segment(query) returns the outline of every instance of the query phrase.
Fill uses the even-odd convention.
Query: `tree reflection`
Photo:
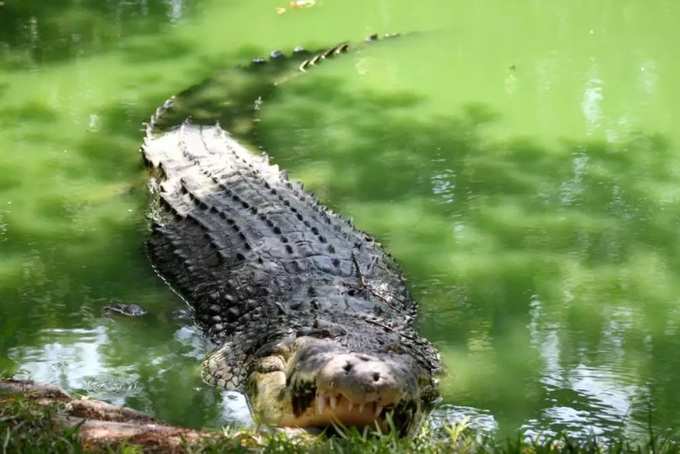
[[[157,32],[163,27],[180,20],[194,9],[199,2],[186,3],[181,0],[161,1],[132,0],[123,2],[100,1],[88,2],[73,0],[44,1],[30,0],[10,1],[0,6],[0,60],[8,70],[15,70],[38,64],[70,59],[110,49],[121,44],[123,39],[139,34],[148,34]]]

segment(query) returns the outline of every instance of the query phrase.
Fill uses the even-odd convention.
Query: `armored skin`
[[[167,101],[150,120],[142,152],[151,170],[151,234],[148,241],[150,256],[157,271],[193,308],[196,321],[218,348],[204,361],[204,378],[224,388],[245,391],[255,416],[267,424],[298,427],[328,426],[335,423],[360,426],[384,424],[388,416],[402,433],[408,433],[428,410],[437,396],[436,375],[440,368],[437,351],[415,331],[416,306],[395,263],[372,238],[326,208],[264,156],[254,154],[221,126],[194,119],[158,127],[164,118],[180,115],[174,101]],[[265,75],[266,90],[278,89],[278,82],[288,69],[282,67]],[[310,69],[310,59],[294,68]],[[325,50],[323,59],[333,54]]]

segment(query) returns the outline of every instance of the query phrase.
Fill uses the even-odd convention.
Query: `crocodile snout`
[[[399,378],[397,369],[387,361],[363,354],[348,353],[335,355],[322,368],[317,376],[317,395],[326,396],[330,399],[345,399],[358,406],[370,404],[380,407],[386,407],[397,403],[401,398],[404,392],[403,380]]]

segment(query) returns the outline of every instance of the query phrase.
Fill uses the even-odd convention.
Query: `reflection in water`
[[[100,117],[96,114],[89,114],[88,129],[91,132],[96,132],[99,130],[101,121],[100,122]]]
[[[186,17],[189,9],[194,9],[199,2],[195,1],[188,5],[182,0],[165,0],[161,2],[151,2],[147,0],[135,0],[100,2],[83,2],[75,0],[63,0],[47,2],[33,0],[0,2],[0,67],[6,66],[9,71],[26,68],[39,69],[39,64],[68,59],[76,59],[115,48],[134,35],[143,35],[160,31],[164,25],[178,23]]]
[[[455,180],[456,176],[454,171],[450,169],[443,169],[440,173],[432,176],[432,191],[434,195],[441,199],[444,204],[451,204],[455,202]]]
[[[210,351],[209,345],[209,341],[201,334],[199,329],[194,324],[182,327],[175,332],[174,338],[185,347],[184,355],[199,360],[203,360],[205,357],[207,352]]]
[[[504,81],[505,90],[508,95],[513,95],[517,90],[518,83],[518,79],[516,73],[516,68],[513,64],[508,70],[507,75]]]
[[[1,210],[0,212],[0,243],[7,240],[7,225],[4,221],[3,223],[4,217],[3,213]]]
[[[214,391],[221,396],[221,410],[217,420],[220,425],[227,425],[239,427],[252,427],[254,424],[245,395],[239,392],[217,389]],[[196,325],[191,324],[189,319],[190,313],[182,311],[181,316],[188,325],[180,327],[175,333],[174,337],[179,343],[183,345],[182,354],[185,357],[193,358],[198,364],[204,360],[213,347]]]
[[[641,64],[640,69],[640,74],[639,76],[641,85],[646,96],[651,97],[655,95],[657,85],[659,77],[657,71],[657,63],[653,60],[646,60]]]
[[[603,330],[601,344],[597,350],[606,353],[606,360],[595,365],[589,364],[588,351],[576,352],[570,357],[561,357],[561,352],[566,349],[560,345],[560,337],[569,328],[560,324],[558,314],[549,314],[537,295],[533,295],[530,304],[530,321],[528,326],[532,346],[538,350],[542,362],[540,378],[546,393],[546,402],[553,404],[542,410],[539,418],[530,419],[521,428],[528,437],[550,437],[564,432],[583,437],[594,435],[601,437],[616,436],[622,432],[629,436],[642,436],[645,432],[644,424],[631,418],[633,405],[648,400],[648,393],[644,387],[636,384],[636,377],[631,376],[623,364],[623,344],[626,331],[632,329],[633,312],[626,308],[617,308],[610,314],[611,318]]]
[[[531,295],[529,310],[530,321],[528,326],[531,343],[534,348],[538,350],[543,363],[542,365],[543,369],[539,380],[546,386],[557,387],[561,386],[559,348],[558,327],[554,324],[544,324],[543,318],[543,307],[537,295]]]
[[[99,399],[118,405],[129,405],[152,414],[158,414],[158,406],[153,397],[165,393],[165,387],[176,381],[175,375],[182,376],[192,375],[192,369],[198,372],[198,366],[212,348],[196,327],[192,325],[179,327],[173,337],[178,343],[165,353],[158,348],[143,348],[147,357],[137,358],[138,361],[119,362],[110,347],[118,342],[113,340],[125,341],[121,336],[131,336],[124,319],[90,329],[44,329],[38,335],[38,346],[23,346],[10,349],[8,356],[19,365],[15,378],[57,385],[71,392],[81,393],[95,399]],[[249,426],[254,425],[244,394],[216,389],[197,382],[193,389],[185,386],[170,392],[182,392],[184,398],[192,399],[191,394],[197,394],[193,399],[204,393],[215,395],[213,418],[208,424],[220,425]],[[204,421],[206,415],[193,415]],[[173,399],[178,400],[179,396],[175,395]],[[153,376],[148,376],[150,370]]]
[[[104,325],[92,329],[52,329],[44,330],[40,333],[41,345],[37,347],[17,347],[9,350],[9,357],[20,365],[19,377],[60,386],[68,390],[76,390],[97,399],[102,399],[122,406],[130,396],[138,395],[141,391],[137,385],[138,376],[132,366],[111,368],[107,364],[107,359],[100,349],[112,342]]]
[[[222,402],[221,425],[229,425],[239,427],[252,427],[256,424],[253,419],[245,396],[240,393],[232,391],[221,391],[222,397]]]
[[[184,8],[184,4],[183,0],[166,0],[169,6],[169,10],[168,15],[171,22],[176,22],[182,18]]]
[[[588,79],[585,86],[581,106],[583,115],[586,121],[586,128],[588,135],[593,135],[601,125],[602,118],[603,114],[602,109],[602,102],[604,98],[603,93],[603,81],[597,75],[597,71],[594,67],[591,71],[591,75]]]
[[[571,179],[561,184],[561,201],[563,205],[568,206],[578,202],[578,200],[586,188],[584,187],[583,182],[584,177],[587,171],[588,159],[588,155],[584,152],[580,151],[573,156],[572,163],[573,175]]]

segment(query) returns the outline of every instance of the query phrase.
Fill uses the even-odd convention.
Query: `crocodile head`
[[[403,435],[415,427],[436,396],[435,383],[432,370],[424,366],[408,353],[372,351],[368,353],[354,350],[338,340],[301,336],[273,343],[259,351],[255,356],[247,376],[247,394],[256,418],[268,424],[293,427],[366,426],[388,428],[388,418]]]
[[[411,433],[438,397],[436,383],[440,365],[437,351],[428,341],[417,334],[408,309],[388,313],[389,308],[379,307],[370,313],[376,306],[373,302],[356,296],[333,297],[332,290],[322,289],[326,297],[317,300],[317,310],[270,314],[264,325],[261,320],[253,322],[224,340],[221,347],[205,361],[205,378],[219,386],[244,391],[256,419],[268,425],[294,427],[365,426],[389,429],[391,424],[402,434]],[[384,316],[375,315],[379,309]]]

